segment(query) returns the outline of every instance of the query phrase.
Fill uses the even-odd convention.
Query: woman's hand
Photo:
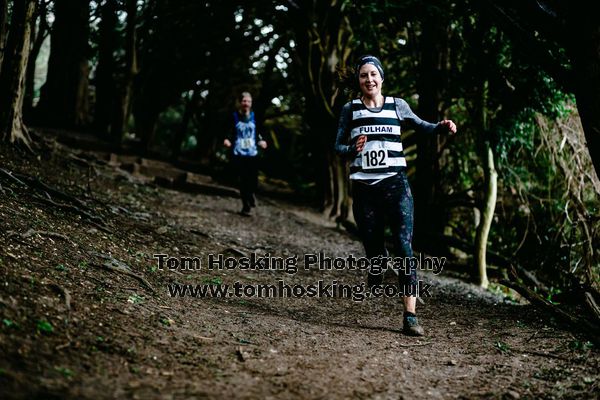
[[[356,146],[356,151],[360,153],[363,149],[367,139],[366,135],[362,135],[357,139]]]
[[[262,148],[262,149],[266,149],[267,147],[267,142],[263,140],[261,140],[258,142],[258,146]]]
[[[451,120],[444,120],[440,121],[440,124],[446,126],[450,135],[452,135],[456,134],[457,130],[456,124]]]
[[[229,139],[224,139],[223,145],[228,148],[232,147],[231,146],[231,143]]]

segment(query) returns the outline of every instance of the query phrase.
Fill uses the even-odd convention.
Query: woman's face
[[[378,70],[374,65],[370,64],[365,64],[360,68],[359,73],[359,85],[362,92],[365,97],[373,98],[380,94],[381,94],[382,79],[380,74]]]

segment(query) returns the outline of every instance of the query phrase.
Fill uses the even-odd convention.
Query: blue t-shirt
[[[241,119],[241,117],[237,110],[234,114],[234,118],[236,137],[233,151],[234,155],[254,157],[258,154],[257,145],[257,138],[255,117],[253,112],[251,112],[248,118]]]

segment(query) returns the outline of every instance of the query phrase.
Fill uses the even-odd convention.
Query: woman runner
[[[353,183],[353,213],[366,254],[369,259],[388,256],[384,241],[384,225],[387,221],[393,233],[395,257],[412,257],[413,211],[413,200],[406,173],[406,164],[401,139],[401,128],[412,128],[419,134],[456,133],[456,125],[450,120],[444,120],[436,124],[425,122],[415,115],[404,99],[382,96],[382,85],[385,74],[378,58],[368,55],[360,58],[356,66],[356,79],[362,95],[344,106],[340,117],[335,146],[336,152],[351,158],[350,177]],[[403,333],[422,337],[425,333],[416,316],[416,299],[417,277],[416,268],[412,267],[403,272],[399,271],[399,288],[410,295],[404,295]],[[383,274],[374,274],[369,271],[367,282],[371,289],[383,283]]]

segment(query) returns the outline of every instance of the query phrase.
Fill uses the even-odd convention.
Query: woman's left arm
[[[413,112],[408,104],[405,100],[398,98],[395,99],[397,113],[403,124],[409,128],[413,129],[420,133],[431,134],[435,134],[448,133],[452,135],[456,133],[456,126],[454,122],[450,120],[443,120],[436,124],[425,121],[420,118]]]

